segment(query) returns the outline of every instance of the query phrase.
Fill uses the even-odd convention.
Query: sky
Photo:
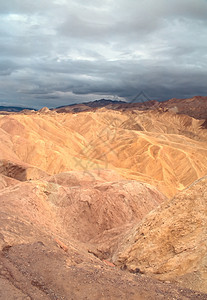
[[[12,105],[39,108],[46,106],[50,108],[68,104],[86,102],[100,98],[131,101],[142,91],[152,100],[166,100],[172,98],[186,98],[198,95],[207,96],[207,0],[73,0],[0,0],[0,105]]]

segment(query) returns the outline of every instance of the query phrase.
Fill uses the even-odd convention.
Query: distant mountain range
[[[81,103],[81,105],[85,105],[89,107],[103,107],[110,104],[117,104],[128,103],[125,101],[114,100],[108,99],[99,99],[101,100],[96,100],[88,102],[85,102]],[[71,106],[75,106],[80,104],[70,104],[68,105],[60,106],[55,109],[57,109],[66,107]]]
[[[136,109],[145,110],[150,108],[155,105],[158,106],[159,102],[154,100],[146,101],[142,101],[142,100],[134,102],[129,102],[116,100],[106,99],[101,99],[99,100],[91,101],[78,104],[74,104],[58,107],[54,109],[56,112],[60,113],[75,112],[73,113],[98,109],[99,108],[107,107],[108,109],[117,110]]]
[[[36,110],[32,108],[23,107],[13,106],[0,106],[0,111],[15,112],[19,112],[26,109],[29,110]]]
[[[114,100],[104,99],[89,102],[85,103],[68,105],[59,107],[53,110],[59,113],[65,113],[70,112],[75,113],[79,112],[95,110],[98,108],[106,107],[107,109],[118,110],[122,111],[123,110],[146,110],[151,109],[155,110],[156,109],[162,111],[169,111],[175,113],[188,115],[197,119],[207,119],[207,96],[195,96],[195,97],[183,99],[172,98],[172,99],[161,102],[154,100],[148,100],[146,101],[138,100],[135,102],[127,102]]]
[[[116,100],[107,99],[103,99],[87,102],[76,104],[71,104],[63,106],[58,107],[50,110],[59,113],[75,113],[87,111],[94,111],[97,109],[106,107],[107,109],[123,111],[121,110],[149,110],[149,109],[165,111],[169,111],[180,114],[184,114],[188,115],[197,119],[207,119],[207,96],[195,96],[195,97],[183,99],[172,98],[172,99],[161,102],[154,100],[149,100],[145,101],[141,100],[137,100],[136,102],[128,102]],[[0,111],[9,112],[20,112],[24,110],[36,110],[32,108],[9,106],[0,106]]]

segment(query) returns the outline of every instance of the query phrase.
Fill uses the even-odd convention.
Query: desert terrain
[[[88,106],[84,104],[50,110],[46,108],[36,111],[25,110],[0,114],[0,248],[0,299],[153,299],[207,299],[207,160],[206,97],[195,97],[191,99],[172,99],[164,103],[151,102],[142,105],[119,103],[106,105],[103,101],[100,107],[95,103]]]

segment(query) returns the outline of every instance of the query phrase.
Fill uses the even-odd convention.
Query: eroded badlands
[[[198,120],[186,115],[156,110],[113,110],[103,108],[79,113],[61,113],[45,111],[28,114],[16,114],[0,115],[0,224],[1,228],[0,239],[1,252],[0,273],[1,299],[207,299],[207,218],[207,186],[206,182],[207,166],[207,130],[202,125],[205,120]]]

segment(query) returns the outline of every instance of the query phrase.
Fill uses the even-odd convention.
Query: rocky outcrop
[[[23,163],[19,163],[6,160],[0,160],[0,174],[1,174],[9,178],[11,178],[15,179],[19,181],[23,181],[39,179],[44,177],[48,177],[48,174],[40,169],[36,167],[31,166]]]
[[[179,282],[183,286],[188,287],[205,292],[207,292],[207,176],[198,180],[182,192],[178,193],[173,199],[162,204],[156,209],[150,212],[139,225],[135,227],[127,233],[124,241],[122,240],[120,247],[113,259],[120,266],[134,272],[146,273],[162,280],[171,280]]]

